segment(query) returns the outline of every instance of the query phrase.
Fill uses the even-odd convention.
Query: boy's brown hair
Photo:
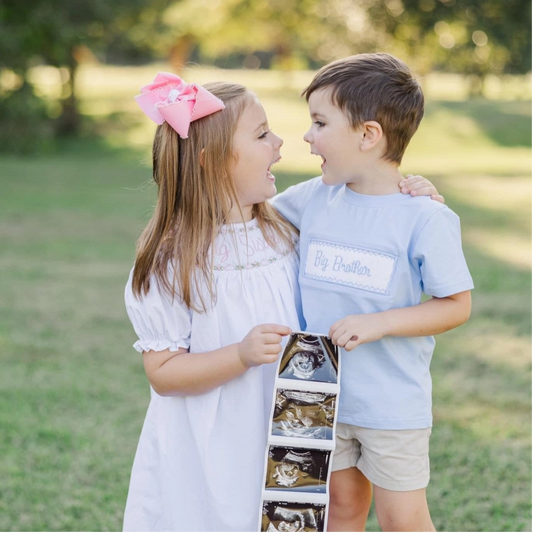
[[[301,94],[309,100],[310,95],[317,90],[330,89],[332,102],[345,113],[354,129],[366,121],[377,121],[381,126],[387,141],[387,147],[383,158],[399,165],[408,144],[417,129],[424,114],[424,97],[420,86],[405,63],[387,53],[375,53],[354,55],[331,63],[323,67],[315,76],[310,84]]]

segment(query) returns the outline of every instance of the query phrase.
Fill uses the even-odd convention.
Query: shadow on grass
[[[60,157],[67,159],[106,157],[132,161],[139,158],[139,151],[128,146],[126,142],[118,143],[110,143],[110,139],[123,139],[126,133],[134,123],[132,119],[133,113],[118,112],[100,116],[82,115],[80,130],[77,135],[61,136],[56,137],[47,144],[46,149],[41,149],[37,146],[23,155],[25,159],[34,160],[42,158],[46,159]],[[1,152],[0,157],[5,158],[20,158],[20,154],[13,152]],[[151,144],[151,139],[147,139],[147,145]]]
[[[469,117],[475,121],[483,132],[498,145],[505,147],[531,147],[532,140],[531,102],[521,101],[513,102],[484,100],[486,99],[474,99],[463,102],[447,101],[429,101],[426,105],[426,116],[430,116],[434,113],[443,110],[458,116]]]
[[[111,145],[105,137],[99,134],[82,133],[79,137],[63,138],[59,140],[55,151],[48,154],[51,158],[59,156],[66,159],[94,159],[95,157],[102,158],[102,157],[124,161],[133,161],[139,158],[139,152],[131,147]]]

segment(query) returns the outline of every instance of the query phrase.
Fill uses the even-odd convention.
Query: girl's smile
[[[246,221],[251,220],[252,216],[252,209],[255,204],[261,203],[271,198],[276,194],[275,177],[270,170],[281,158],[280,149],[284,141],[270,130],[265,112],[259,101],[254,97],[251,104],[246,107],[238,121],[235,133],[233,150],[234,154],[234,162],[230,170],[237,189],[240,207]],[[241,221],[241,216],[237,205],[232,212],[232,222]]]

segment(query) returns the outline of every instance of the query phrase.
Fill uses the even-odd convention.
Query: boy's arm
[[[331,326],[329,333],[333,343],[350,351],[360,344],[377,341],[385,336],[398,336],[403,337],[426,336],[434,335],[448,331],[465,323],[470,316],[471,308],[471,295],[469,290],[443,298],[433,298],[416,306],[388,310],[377,313],[354,315],[348,315]]]

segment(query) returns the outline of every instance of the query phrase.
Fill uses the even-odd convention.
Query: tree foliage
[[[387,50],[415,61],[422,70],[438,68],[461,73],[484,75],[488,73],[523,73],[531,70],[531,3],[526,0],[217,0],[184,0],[167,8],[164,20],[177,42],[183,38],[198,45],[204,58],[208,60],[233,52],[252,53],[259,51],[269,51],[277,56],[282,65],[296,59],[296,64],[322,63],[351,54],[369,51]]]
[[[531,2],[524,0],[386,0],[375,2],[368,10],[373,19],[380,21],[384,32],[391,36],[399,49],[403,49],[408,56],[425,63],[425,68],[440,69],[468,74],[479,74],[524,73],[531,70]]]
[[[267,51],[274,55],[278,66],[289,68],[295,66],[305,67],[360,51],[373,50],[380,39],[367,15],[365,2],[348,0],[228,0],[184,0],[167,9],[164,20],[175,32],[176,37],[192,39],[199,47],[203,58],[210,60],[222,55],[237,52],[248,54],[260,51]],[[214,15],[206,18],[205,13],[214,9]]]
[[[61,68],[63,83],[62,110],[56,129],[63,133],[77,133],[80,124],[75,87],[76,68],[84,49],[104,60],[108,57],[120,60],[170,58],[173,68],[178,69],[188,61],[193,52],[205,63],[237,54],[245,58],[244,65],[254,68],[260,67],[260,57],[269,57],[268,65],[280,68],[315,68],[331,60],[356,53],[386,50],[405,59],[421,72],[439,69],[462,73],[481,79],[489,73],[525,73],[531,70],[531,1],[525,0],[106,0],[0,0],[0,75],[8,71],[20,81],[18,88],[28,101],[28,109],[41,109],[26,82],[27,71],[32,65],[43,63]],[[0,108],[12,94],[2,94],[0,84]]]
[[[171,4],[170,0],[23,0],[0,0],[0,69],[10,69],[20,78],[20,90],[24,90],[26,95],[26,77],[29,66],[41,63],[63,68],[64,78],[61,116],[55,127],[59,133],[67,134],[78,133],[80,121],[75,89],[75,76],[81,51],[85,48],[97,54],[102,53],[115,41],[130,33],[148,19],[154,22],[158,17],[152,15],[163,11]],[[6,98],[16,96],[7,94]]]

